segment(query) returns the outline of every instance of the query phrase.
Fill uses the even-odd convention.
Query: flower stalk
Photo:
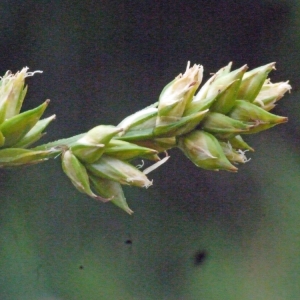
[[[170,159],[166,151],[178,147],[192,163],[198,167],[209,170],[225,170],[237,173],[237,165],[249,161],[244,154],[254,149],[243,140],[243,135],[256,133],[282,123],[287,122],[287,118],[270,113],[277,103],[291,88],[288,81],[273,84],[267,76],[276,67],[274,62],[249,71],[247,64],[233,71],[231,62],[214,74],[201,86],[203,75],[203,66],[194,64],[191,68],[188,62],[185,74],[180,74],[163,89],[157,102],[127,117],[116,126],[110,125],[99,125],[82,134],[33,147],[32,145],[41,139],[47,126],[55,119],[55,115],[41,119],[49,103],[49,100],[30,110],[21,113],[22,104],[27,91],[24,79],[37,72],[28,72],[28,67],[15,74],[8,72],[0,79],[0,167],[13,167],[38,163],[61,155],[63,170],[77,190],[94,199],[113,203],[131,215],[133,211],[128,206],[121,185],[128,185],[148,188],[153,182],[146,175]],[[146,159],[155,163],[143,170],[135,165],[136,159]],[[159,154],[166,153],[165,158],[161,159]]]

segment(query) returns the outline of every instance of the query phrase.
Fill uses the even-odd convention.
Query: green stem
[[[47,150],[53,147],[62,146],[69,146],[85,135],[85,133],[83,133],[72,137],[63,139],[60,139],[56,141],[43,144],[34,148],[31,148],[31,150]]]

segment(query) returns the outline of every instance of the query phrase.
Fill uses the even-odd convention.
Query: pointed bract
[[[247,125],[246,123],[233,119],[223,114],[214,112],[210,112],[201,123],[201,127],[202,129],[211,133],[234,133],[236,134],[247,131],[251,128],[251,125]]]
[[[8,70],[5,75],[0,79],[0,125],[4,121],[20,113],[23,101],[27,91],[27,87],[25,87],[25,78],[31,76],[35,73],[41,73],[41,71],[29,72],[27,66],[19,72],[13,74]]]
[[[237,94],[237,99],[249,101],[247,102],[253,102],[254,100],[257,96],[263,85],[268,76],[269,72],[275,68],[275,64],[274,62],[257,68],[245,73],[244,75]]]
[[[28,147],[39,140],[40,138],[44,136],[44,134],[43,132],[45,129],[50,123],[52,121],[56,118],[56,115],[53,115],[49,117],[38,121],[28,133],[20,140],[16,143],[15,142],[14,147],[19,148],[26,148]]]
[[[9,148],[18,142],[34,127],[41,117],[48,105],[51,100],[46,100],[43,104],[31,110],[26,111],[10,118],[4,121],[0,126],[0,130],[5,137],[5,141],[4,146]]]
[[[183,116],[186,116],[203,111],[209,109],[216,99],[215,97],[212,97],[208,98],[196,100],[195,99],[190,103],[186,106]]]
[[[195,165],[204,169],[213,170],[225,170],[234,172],[238,171],[236,167],[232,165],[226,157],[217,139],[212,135],[204,131],[199,130],[195,130],[185,136],[180,137],[178,140],[178,146],[183,152]]]
[[[238,90],[240,86],[241,80],[248,67],[249,66],[245,65],[240,68],[236,70],[229,73],[218,80],[216,82],[217,85],[224,84],[226,81],[231,83],[216,97],[216,99],[211,108],[211,111],[219,112],[225,114],[227,114],[232,108],[234,106],[237,95]]]
[[[165,87],[160,95],[159,99],[158,110],[158,117],[156,121],[157,126],[161,125],[161,117],[168,117],[179,118],[183,115],[186,105],[191,102],[193,97],[196,90],[199,86],[202,80],[203,67],[199,65],[195,65],[189,69],[189,62],[185,73],[178,76],[170,83]]]
[[[228,65],[222,68],[217,72],[211,76],[209,80],[206,81],[204,85],[203,85],[195,96],[193,101],[197,101],[202,100],[207,98],[211,98],[207,96],[208,92],[212,85],[213,85],[214,81],[223,76],[228,74],[230,71],[232,64],[232,62],[231,61]],[[217,94],[221,92],[220,90],[218,93],[213,95],[212,98],[214,98],[215,98]]]
[[[246,154],[245,156],[245,151],[239,150],[234,149],[230,143],[231,142],[220,142],[220,144],[225,155],[231,163],[237,164],[239,163],[243,163],[243,164],[249,161],[251,159],[247,159]]]
[[[107,179],[98,177],[91,175],[90,178],[93,187],[98,194],[105,198],[111,198],[113,199],[109,202],[114,204],[125,211],[126,212],[131,215],[133,212],[129,207],[123,192],[121,184],[115,181],[114,181]]]
[[[158,138],[146,140],[137,141],[136,143],[141,146],[147,147],[153,149],[154,149],[159,152],[164,152],[176,146],[177,144],[176,137],[169,137],[165,138]]]
[[[159,159],[157,155],[158,152],[155,150],[150,148],[139,146],[135,144],[120,140],[112,139],[105,148],[104,153],[108,154],[108,155],[119,159],[124,161],[128,161],[138,157],[143,157],[148,159],[155,160]]]
[[[156,126],[154,129],[153,133],[154,137],[159,138],[168,137],[179,136],[187,133],[193,130],[203,119],[207,114],[209,110],[207,109],[208,110],[198,112],[181,118],[177,121],[173,122],[166,122],[164,119],[168,117],[162,117],[161,120],[163,125]]]
[[[113,157],[106,155],[102,155],[102,157],[96,162],[92,164],[87,164],[86,166],[89,171],[96,176],[113,180],[125,185],[131,185],[141,187],[148,187],[152,185],[152,182],[147,178],[148,177],[132,165],[128,163]]]
[[[107,125],[100,125],[95,127],[89,131],[82,137],[77,141],[70,146],[73,153],[83,162],[92,163],[96,161],[101,157],[104,152],[105,147],[113,137],[124,129],[113,126]]]
[[[3,167],[14,167],[24,165],[29,165],[38,163],[47,160],[56,156],[60,154],[62,149],[53,147],[48,150],[41,151],[37,151],[29,149],[15,148],[8,148],[0,150],[0,166]]]
[[[122,130],[124,131],[119,134],[121,136],[131,129],[134,130],[138,130],[152,128],[155,126],[158,111],[157,107],[158,103],[156,103],[139,111],[127,117],[120,123],[119,123],[117,127],[124,129]]]
[[[278,124],[287,122],[287,118],[285,117],[275,115],[268,112],[254,104],[241,100],[237,100],[235,105],[231,112],[230,112],[229,116],[234,119],[249,123],[254,126],[248,130],[242,134],[250,134],[262,131],[270,128]]]
[[[240,135],[235,135],[237,136],[232,137],[229,141],[233,148],[238,149],[244,150],[248,150],[254,152],[254,149],[245,142]]]
[[[269,111],[274,108],[276,102],[282,98],[286,92],[291,90],[291,86],[289,83],[289,81],[276,83],[271,83],[268,79],[262,87],[259,93],[255,99],[253,103],[259,106],[264,109],[264,110]]]
[[[66,175],[68,176],[72,183],[76,188],[78,190],[82,193],[84,193],[93,198],[93,199],[100,200],[104,202],[111,200],[111,198],[103,198],[97,195],[91,190],[89,180],[88,174],[85,167],[77,158],[72,152],[70,149],[63,151],[62,156],[62,168]]]

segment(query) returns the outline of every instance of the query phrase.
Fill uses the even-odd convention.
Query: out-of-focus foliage
[[[117,124],[127,115],[157,100],[159,92],[171,75],[176,74],[179,66],[184,66],[187,59],[204,64],[209,73],[232,59],[237,67],[246,61],[251,68],[269,61],[278,61],[275,81],[288,78],[294,90],[273,112],[289,117],[289,123],[249,139],[256,150],[251,156],[252,160],[236,174],[216,173],[201,171],[190,164],[176,151],[171,153],[171,161],[154,175],[155,188],[146,190],[126,189],[126,195],[135,214],[130,216],[110,205],[103,205],[76,192],[63,174],[59,173],[59,163],[14,170],[1,171],[0,260],[0,298],[5,300],[112,299],[206,299],[258,299],[266,300],[297,299],[300,294],[300,269],[299,133],[298,67],[300,42],[297,31],[300,11],[298,1],[247,1],[239,3],[235,1],[177,1],[129,3],[121,2],[80,2],[63,1],[53,4],[48,1],[27,1],[18,4],[14,1],[5,2],[1,7],[1,74],[10,68],[13,72],[26,65],[32,70],[41,69],[45,75],[32,79],[28,96],[28,106],[36,107],[41,99],[50,98],[49,115],[57,112],[57,119],[48,131],[49,140],[56,138],[59,131],[62,138],[84,131],[98,124]]]

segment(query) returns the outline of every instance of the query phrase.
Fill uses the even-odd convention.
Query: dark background
[[[171,159],[151,176],[155,184],[148,190],[125,188],[128,203],[135,212],[132,217],[110,204],[100,204],[77,192],[61,171],[59,159],[28,168],[1,171],[0,256],[0,298],[5,300],[132,299],[212,300],[217,299],[294,300],[300,297],[300,252],[299,119],[299,68],[300,46],[299,25],[300,5],[297,1],[90,1],[0,1],[0,71],[3,75],[7,69],[15,72],[25,66],[45,72],[28,79],[29,91],[23,109],[35,107],[47,98],[52,100],[46,114],[57,114],[57,120],[49,126],[45,142],[78,134],[100,124],[117,124],[126,116],[156,101],[163,87],[185,69],[187,62],[204,64],[204,79],[232,60],[236,69],[246,63],[252,68],[275,61],[278,69],[270,74],[273,82],[289,80],[293,87],[292,93],[279,102],[273,113],[289,116],[289,123],[246,139],[257,151],[248,155],[253,159],[235,174],[198,169],[177,150],[170,151]]]

